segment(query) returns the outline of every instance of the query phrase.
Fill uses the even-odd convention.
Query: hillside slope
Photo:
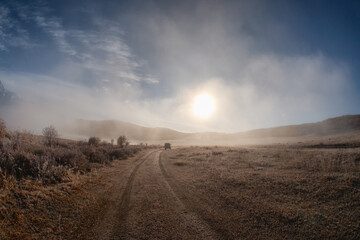
[[[144,141],[153,140],[157,140],[178,139],[186,137],[187,135],[186,133],[182,133],[171,129],[165,128],[149,128],[126,122],[114,120],[93,121],[87,120],[76,120],[74,125],[71,127],[73,132],[82,136],[98,136],[103,138],[114,139],[118,138],[120,135],[124,135],[128,138],[132,140]]]
[[[278,127],[263,129],[259,129],[236,134],[239,137],[243,136],[250,137],[299,137],[308,135],[315,136],[322,136],[338,134],[351,132],[353,131],[360,130],[360,115],[346,115],[344,116],[327,119],[323,121],[314,123],[309,123],[297,125],[282,126]]]
[[[295,125],[283,126],[263,129],[259,129],[243,132],[229,134],[229,133],[204,132],[200,133],[185,133],[166,128],[149,128],[126,122],[111,120],[98,121],[82,120],[77,120],[71,127],[71,132],[84,137],[97,136],[107,139],[116,138],[121,135],[127,136],[130,140],[141,141],[155,141],[176,140],[184,142],[190,141],[193,143],[204,141],[208,142],[212,141],[216,142],[227,141],[237,141],[245,139],[278,138],[288,138],[303,137],[307,136],[312,137],[319,137],[340,134],[350,133],[356,131],[360,131],[360,115],[346,115],[341,117],[331,118],[320,122]]]

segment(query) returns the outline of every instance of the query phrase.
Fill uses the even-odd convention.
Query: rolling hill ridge
[[[126,122],[114,120],[104,120],[100,121],[84,120],[76,120],[69,130],[74,133],[83,137],[98,136],[107,139],[116,139],[119,135],[124,135],[132,141],[167,141],[176,141],[185,142],[189,141],[194,142],[207,141],[205,142],[214,141],[237,141],[245,139],[280,138],[291,138],[311,136],[312,137],[318,137],[350,133],[356,131],[360,131],[360,115],[346,115],[339,117],[332,118],[319,122],[296,125],[292,125],[261,129],[252,130],[244,132],[234,133],[203,132],[197,133],[185,133],[167,128],[155,128],[145,127]]]

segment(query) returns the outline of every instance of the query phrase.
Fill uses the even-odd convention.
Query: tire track
[[[119,200],[117,205],[116,203],[116,208],[115,213],[111,211],[106,215],[109,215],[106,220],[110,221],[113,220],[111,225],[106,227],[104,226],[100,227],[101,232],[98,237],[98,239],[125,239],[126,230],[125,223],[129,210],[129,206],[132,188],[136,173],[140,167],[148,158],[151,154],[156,151],[151,151],[139,159],[140,161],[134,168],[131,173],[127,181],[124,189]],[[111,229],[105,229],[109,227]],[[118,190],[121,191],[122,188]]]
[[[191,201],[189,201],[178,185],[174,181],[173,179],[168,173],[165,169],[162,163],[161,153],[157,161],[164,179],[169,189],[174,196],[182,206],[184,210],[185,216],[185,220],[192,224],[197,225],[198,228],[202,230],[202,234],[204,237],[204,239],[223,239],[223,238],[227,239],[227,234],[223,232],[219,231],[215,228],[211,222],[207,221],[199,212],[195,210],[196,208]]]

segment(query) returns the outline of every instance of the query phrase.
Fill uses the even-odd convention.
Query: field
[[[233,147],[205,146],[175,147],[170,150],[164,150],[159,147],[132,146],[127,150],[106,144],[92,145],[88,143],[62,140],[52,147],[43,145],[42,138],[23,133],[20,149],[9,148],[9,143],[2,148],[2,164],[0,196],[0,239],[7,239],[360,239],[360,148],[357,134],[346,137],[286,144],[254,145]],[[29,163],[17,171],[19,163]],[[6,154],[12,157],[11,168]],[[33,141],[23,142],[30,137]]]
[[[299,145],[275,145],[237,148],[215,147],[201,147],[179,148],[175,150],[163,152],[162,161],[170,177],[175,189],[179,189],[178,194],[182,196],[187,206],[195,212],[221,236],[225,239],[359,239],[360,235],[360,148],[320,148],[316,146],[303,146]]]

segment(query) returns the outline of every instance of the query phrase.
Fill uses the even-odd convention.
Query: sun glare
[[[193,113],[197,116],[201,118],[207,118],[212,115],[215,110],[215,100],[211,95],[205,94],[200,94],[195,97],[193,104]]]

